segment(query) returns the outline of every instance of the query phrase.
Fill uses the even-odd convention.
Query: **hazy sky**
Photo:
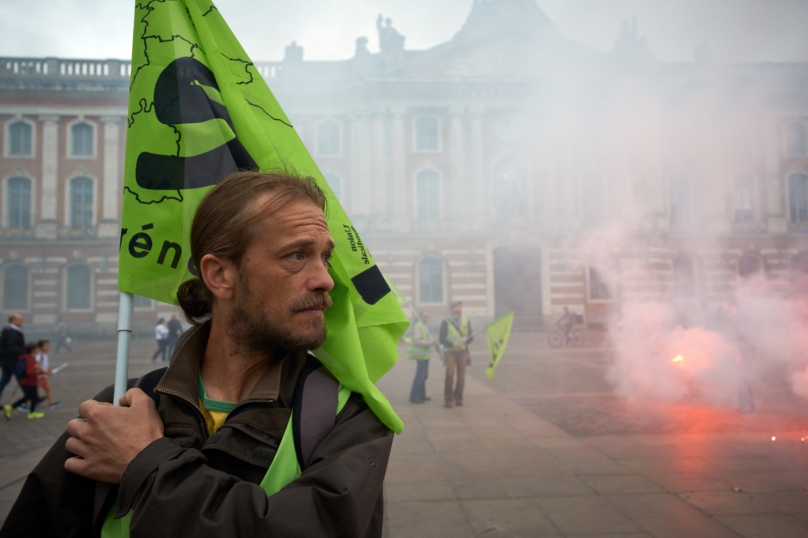
[[[652,52],[657,59],[665,61],[690,61],[697,42],[708,39],[716,62],[777,61],[808,61],[808,0],[535,0],[563,34],[603,51],[610,50],[623,20],[638,16],[640,35],[647,37]],[[407,49],[425,49],[449,40],[458,31],[468,14],[473,0],[375,0],[299,0],[282,2],[269,0],[218,0],[216,4],[253,60],[281,60],[284,46],[295,40],[305,48],[305,60],[345,59],[353,55],[355,38],[363,35],[369,38],[371,51],[379,50],[375,21],[379,13],[392,18],[394,27],[405,36]],[[126,58],[130,56],[134,0],[0,0],[0,56],[48,56],[82,58]]]

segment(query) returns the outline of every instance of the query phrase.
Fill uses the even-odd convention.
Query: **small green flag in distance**
[[[384,277],[394,297],[401,307],[407,306],[408,301],[388,277]]]
[[[325,313],[329,337],[315,354],[343,385],[364,395],[366,402],[382,421],[398,434],[404,425],[374,383],[394,365],[398,356],[396,344],[409,323],[371,256],[266,83],[210,0],[141,0],[135,7],[119,264],[119,289],[168,303],[176,303],[177,286],[195,275],[189,244],[189,234],[195,210],[205,194],[227,176],[243,168],[270,171],[290,170],[314,178],[327,196],[327,223],[336,246],[331,262],[333,306]]]
[[[486,326],[486,332],[488,344],[489,358],[489,365],[485,372],[486,377],[489,379],[493,378],[496,368],[500,361],[505,351],[510,335],[512,327],[514,313],[512,312],[499,318]]]

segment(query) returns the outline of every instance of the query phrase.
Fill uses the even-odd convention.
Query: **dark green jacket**
[[[359,537],[381,536],[383,511],[382,485],[394,435],[355,393],[338,415],[333,430],[320,442],[302,475],[269,499],[259,485],[269,467],[290,417],[295,384],[306,359],[306,353],[290,356],[270,368],[245,401],[240,402],[217,433],[210,437],[198,406],[196,385],[199,366],[209,333],[209,325],[185,332],[177,347],[172,364],[155,390],[161,394],[158,411],[165,425],[165,437],[150,444],[129,464],[116,495],[118,516],[134,509],[130,530],[132,537],[195,537],[272,536],[295,537],[330,536]],[[64,461],[72,456],[64,447],[67,436],[63,435],[29,476],[0,533],[1,537],[85,537],[93,535],[93,505],[96,483],[63,470]],[[111,386],[95,399],[109,402],[112,398]],[[109,508],[101,510],[102,519]]]

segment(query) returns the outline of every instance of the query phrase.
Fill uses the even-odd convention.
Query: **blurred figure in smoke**
[[[430,333],[427,325],[431,316],[428,311],[422,311],[420,315],[420,320],[416,322],[413,328],[412,337],[408,340],[407,357],[409,359],[417,361],[416,373],[413,382],[409,401],[412,403],[423,403],[432,399],[426,396],[425,387],[425,383],[428,376],[428,371],[430,356],[430,347],[436,346],[436,342]]]
[[[735,342],[738,350],[736,357],[739,372],[738,379],[738,411],[744,415],[755,411],[754,395],[751,387],[749,369],[755,350],[743,329],[740,325],[736,306],[731,302],[727,302],[724,307],[722,332],[724,332],[725,336]]]

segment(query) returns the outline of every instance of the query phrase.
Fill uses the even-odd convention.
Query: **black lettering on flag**
[[[176,190],[206,187],[217,184],[229,175],[243,169],[258,169],[257,165],[237,136],[227,143],[196,156],[165,155],[142,152],[138,157],[136,165],[136,182],[141,187],[153,190]],[[208,97],[202,86],[219,89],[212,71],[196,59],[186,56],[171,62],[158,77],[154,92],[154,109],[156,117],[161,123],[171,126],[206,122],[217,118],[224,120],[234,133],[236,132],[226,107]]]
[[[381,298],[391,291],[381,272],[376,265],[351,278],[352,282],[362,298],[367,304],[372,305],[376,304]]]

